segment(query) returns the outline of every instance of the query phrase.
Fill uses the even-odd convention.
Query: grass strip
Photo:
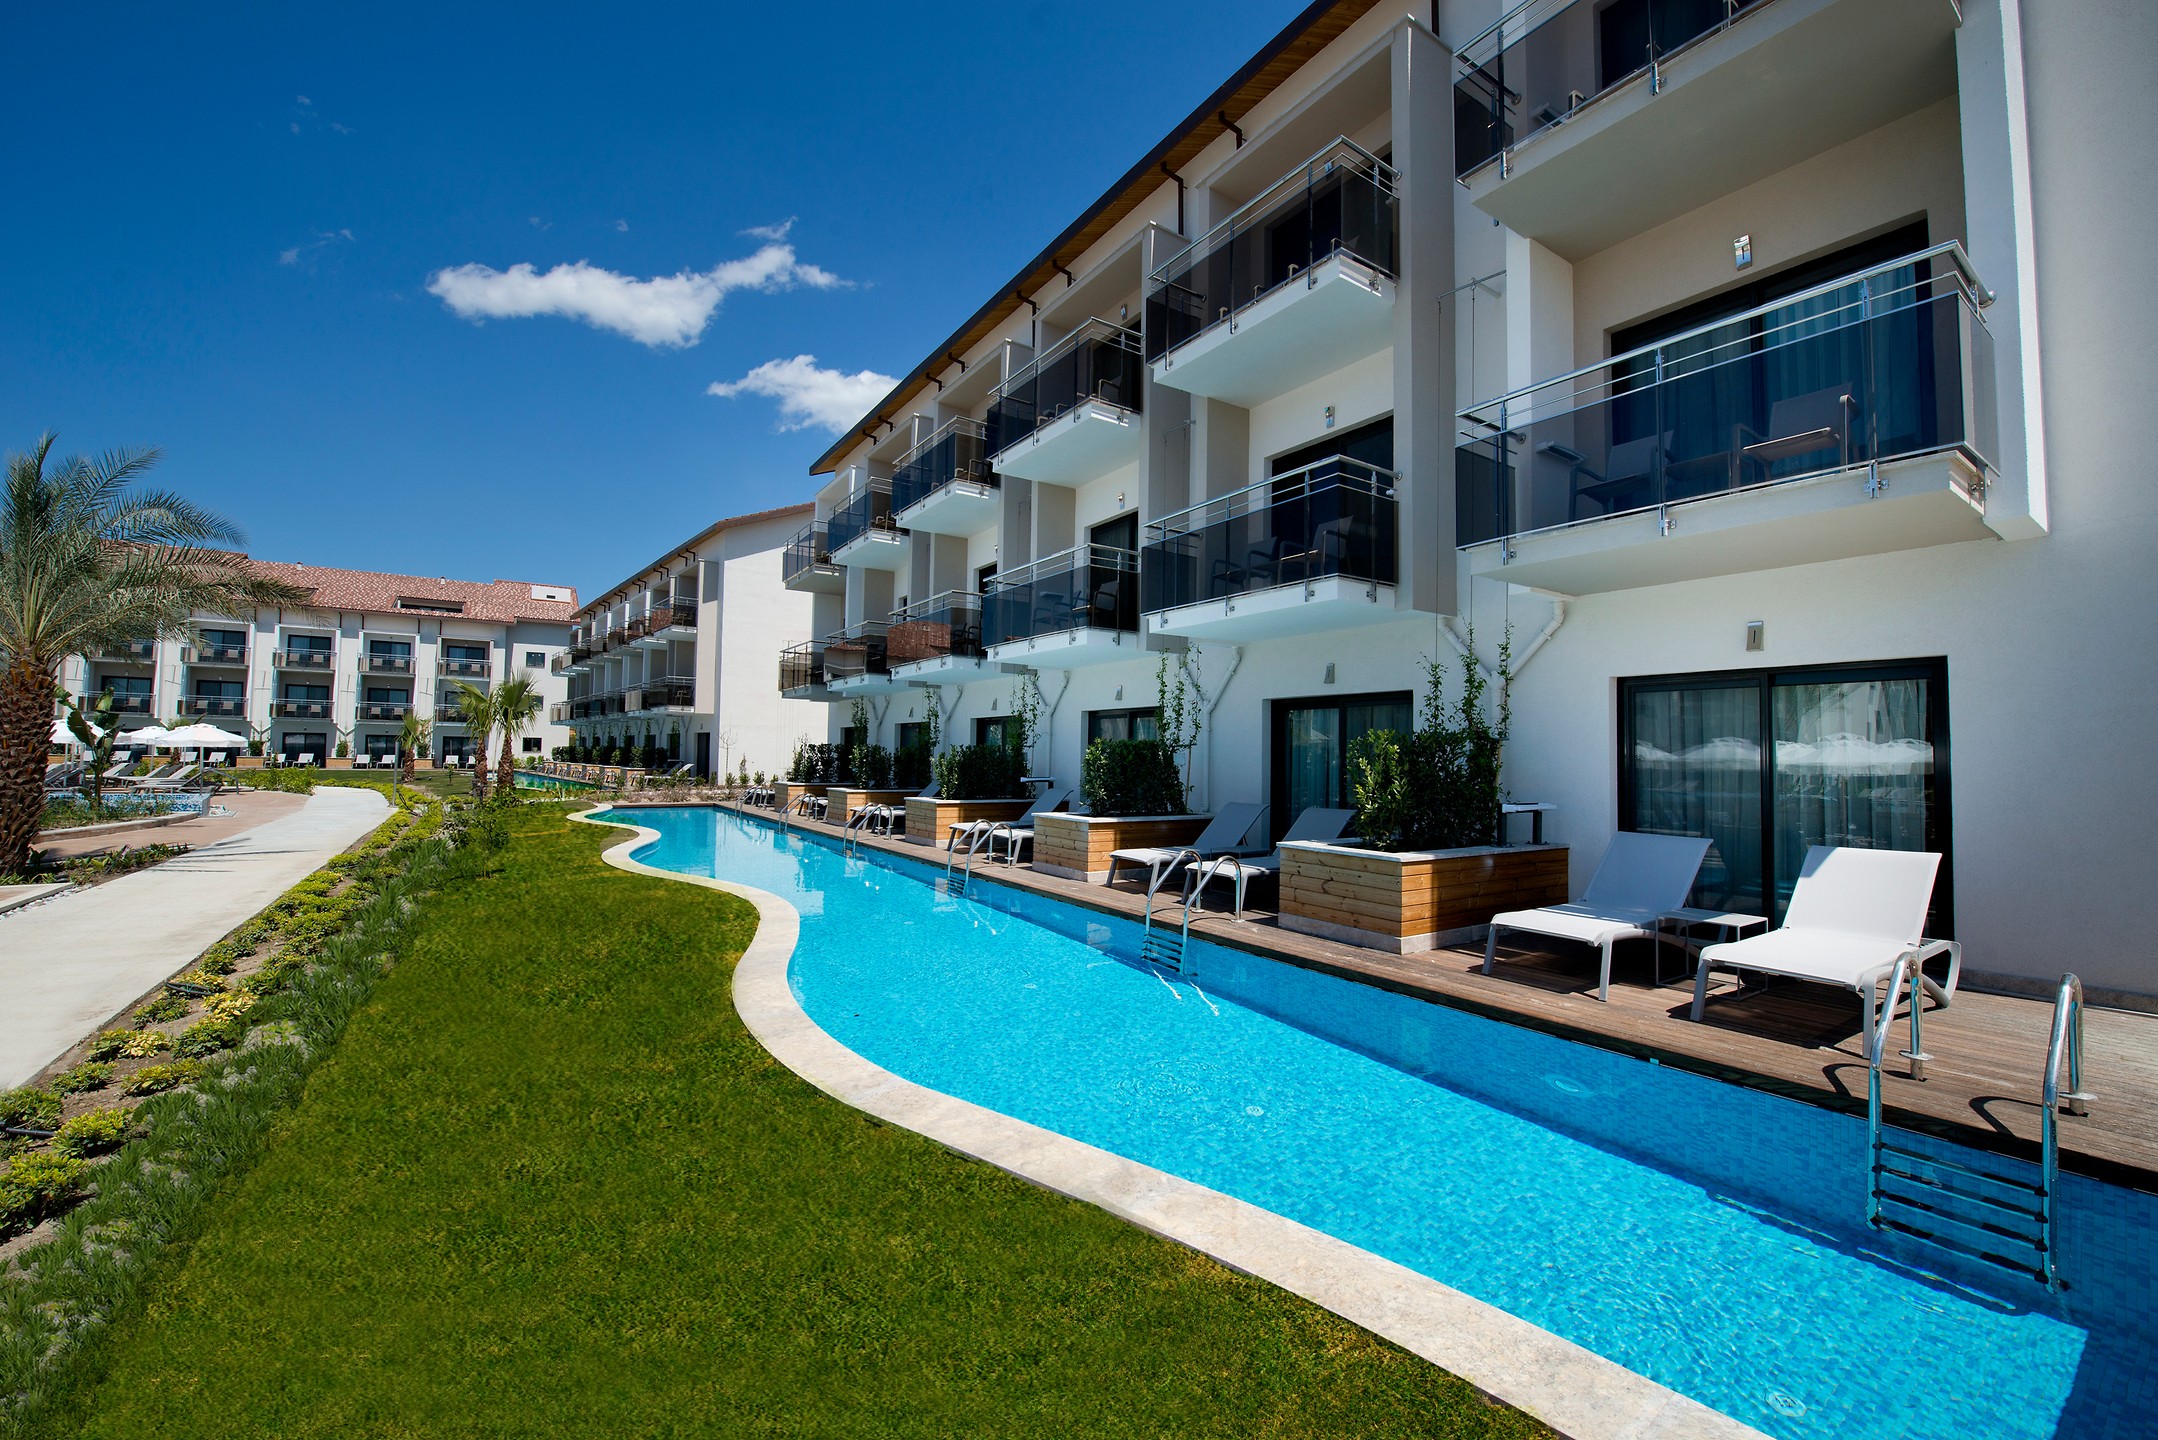
[[[608,870],[596,854],[619,835],[566,823],[561,806],[518,806],[493,874],[451,885],[425,902],[407,957],[375,991],[268,1147],[149,1306],[115,1330],[49,1434],[277,1436],[689,1435],[976,1436],[1515,1436],[1547,1433],[1428,1364],[1289,1294],[829,1100],[776,1064],[742,1028],[727,995],[731,965],[753,932],[753,911],[732,896]]]

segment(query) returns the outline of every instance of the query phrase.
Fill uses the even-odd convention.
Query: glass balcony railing
[[[412,702],[408,698],[399,700],[374,700],[364,701],[357,707],[359,720],[378,722],[385,721],[400,721],[412,712]]]
[[[246,645],[231,645],[199,643],[189,647],[186,652],[186,661],[192,665],[229,667],[242,667],[246,665],[248,653]]]
[[[572,719],[572,702],[550,702],[548,709],[548,724],[559,725],[567,723]]]
[[[312,648],[293,649],[289,647],[277,653],[276,662],[279,668],[299,670],[328,670],[332,663],[332,651],[327,647],[318,649]]]
[[[876,480],[867,488],[856,493],[829,519],[828,532],[831,551],[835,553],[873,528],[896,532],[898,528],[892,521],[893,497],[891,480]]]
[[[97,646],[91,658],[110,661],[118,663],[143,664],[151,663],[155,657],[155,640],[134,640]]]
[[[1188,604],[1336,576],[1385,584],[1395,583],[1398,565],[1396,473],[1348,457],[1335,456],[1150,523],[1142,561],[1145,612],[1154,613]]]
[[[1152,362],[1291,282],[1306,278],[1314,265],[1338,255],[1351,257],[1390,277],[1397,266],[1397,207],[1394,169],[1346,138],[1335,141],[1177,254],[1155,272],[1145,307],[1145,358]]]
[[[894,613],[886,635],[887,662],[898,665],[953,656],[980,657],[983,652],[982,596],[973,592],[947,591],[914,603]]]
[[[149,715],[152,709],[152,695],[148,692],[137,692],[119,691],[114,693],[114,709],[116,713],[126,715]],[[103,691],[99,688],[89,703],[97,704],[96,696],[101,696]]]
[[[1460,412],[1461,433],[1484,436],[1456,451],[1456,541],[1461,545],[1638,511],[1787,480],[1953,450],[1964,452],[1983,476],[1996,453],[1991,339],[1981,313],[1991,297],[1952,242],[1787,297]]]
[[[675,597],[654,612],[654,630],[662,630],[671,627],[695,628],[698,623],[698,604],[693,598]]]
[[[179,706],[179,714],[196,716],[240,718],[246,714],[245,698],[231,697],[193,696],[183,698]]]
[[[834,683],[875,675],[887,675],[889,667],[887,645],[888,625],[877,622],[864,622],[828,637],[824,646],[824,669],[827,682]]]
[[[300,699],[284,698],[273,702],[272,713],[276,718],[327,720],[331,713],[331,702],[326,699]]]
[[[1458,50],[1455,112],[1457,174],[1467,174],[1533,134],[1567,120],[1601,94],[1658,65],[1675,52],[1763,7],[1768,0],[1620,0],[1600,4],[1582,0],[1527,0]]]
[[[647,681],[640,687],[628,692],[632,700],[629,709],[636,710],[691,709],[694,704],[694,680],[689,677],[664,677]]]
[[[961,416],[945,423],[900,462],[891,480],[891,511],[901,512],[954,482],[994,487],[998,479],[989,467],[986,428],[982,422]]]
[[[818,642],[807,642],[788,647],[781,652],[779,667],[779,690],[784,693],[803,691],[823,684],[825,680],[824,659],[825,646]]]
[[[836,574],[839,568],[832,562],[827,527],[813,524],[797,534],[785,548],[782,557],[782,574],[783,584],[792,582],[797,576],[813,570]]]
[[[361,668],[364,673],[381,674],[412,674],[415,659],[410,652],[370,651],[362,657]]]
[[[1083,402],[1098,401],[1136,414],[1142,407],[1143,345],[1139,329],[1091,318],[1005,382],[993,398],[988,418],[988,447],[992,455],[1031,436],[1039,426],[1053,421]]]
[[[492,659],[474,658],[444,657],[438,660],[438,673],[445,677],[480,680],[491,677]]]
[[[1049,556],[996,577],[983,600],[984,644],[992,646],[1086,628],[1133,632],[1139,630],[1140,596],[1138,551],[1104,545],[1085,545]]]

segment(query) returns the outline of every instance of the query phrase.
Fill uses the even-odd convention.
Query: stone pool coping
[[[737,1011],[759,1044],[802,1079],[844,1103],[1052,1191],[1100,1207],[1123,1220],[1288,1290],[1408,1350],[1575,1440],[1769,1440],[1761,1432],[1511,1314],[1355,1245],[1241,1200],[1023,1121],[903,1079],[861,1057],[816,1025],[795,1000],[786,976],[800,933],[800,917],[788,900],[752,886],[658,869],[632,859],[632,852],[661,837],[649,827],[593,818],[614,806],[598,806],[570,818],[633,832],[601,857],[619,870],[730,893],[753,904],[760,918],[756,933],[736,964],[731,991]]]

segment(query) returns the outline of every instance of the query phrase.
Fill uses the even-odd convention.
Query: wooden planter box
[[[233,764],[236,769],[261,769],[265,767],[266,761],[264,756],[243,755],[235,758]]]
[[[324,762],[325,768],[333,770],[348,770],[352,768],[352,760],[348,757],[333,757]]]
[[[827,818],[834,825],[843,825],[848,815],[858,808],[873,805],[898,805],[914,792],[903,790],[872,790],[831,786],[825,790],[828,803]]]
[[[1087,816],[1059,812],[1035,816],[1031,867],[1046,874],[1090,882],[1106,882],[1109,873],[1111,852],[1118,849],[1185,846],[1198,837],[1211,817],[1200,815],[1141,817]]]
[[[1379,950],[1407,953],[1481,940],[1493,914],[1565,903],[1568,897],[1568,848],[1562,845],[1487,847],[1396,854],[1315,843],[1297,843],[1281,846],[1280,925],[1285,929]]]
[[[789,811],[795,800],[805,795],[821,796],[827,794],[827,785],[786,782],[779,782],[774,785],[775,809],[782,813]]]
[[[940,847],[945,844],[949,825],[980,820],[994,821],[1018,819],[1032,803],[1026,799],[1004,800],[951,801],[913,796],[906,799],[905,838],[912,843]]]

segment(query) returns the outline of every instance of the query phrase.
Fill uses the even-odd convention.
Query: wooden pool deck
[[[1597,1001],[1592,951],[1505,946],[1493,976],[1481,975],[1482,952],[1452,949],[1400,956],[1283,931],[1273,913],[1249,907],[1241,921],[1217,909],[1193,917],[1192,932],[1206,939],[1337,976],[1829,1107],[1864,1114],[1868,1087],[1857,998],[1822,986],[1782,982],[1746,992],[1719,981],[1701,1024],[1689,1020],[1692,982],[1653,986],[1649,945],[1617,951],[1609,1005]],[[1899,1057],[1907,1032],[1900,1016],[1892,1033],[1882,1092],[1889,1121],[1983,1148],[2036,1159],[2041,1119],[2040,1095],[2052,1015],[2051,1002],[1963,990],[1948,1008],[1928,1008],[1921,1021],[1929,1078],[1914,1082]],[[2092,1008],[2086,1011],[2084,1086],[2095,1096],[2089,1117],[2060,1116],[2062,1168],[2158,1192],[2158,1015]],[[1145,899],[1135,887],[1083,883],[978,860],[972,882],[1004,884],[1137,920]],[[941,866],[943,849],[867,837],[861,846]],[[796,819],[793,828],[837,841],[841,827]],[[773,812],[746,808],[744,813],[771,821]]]

